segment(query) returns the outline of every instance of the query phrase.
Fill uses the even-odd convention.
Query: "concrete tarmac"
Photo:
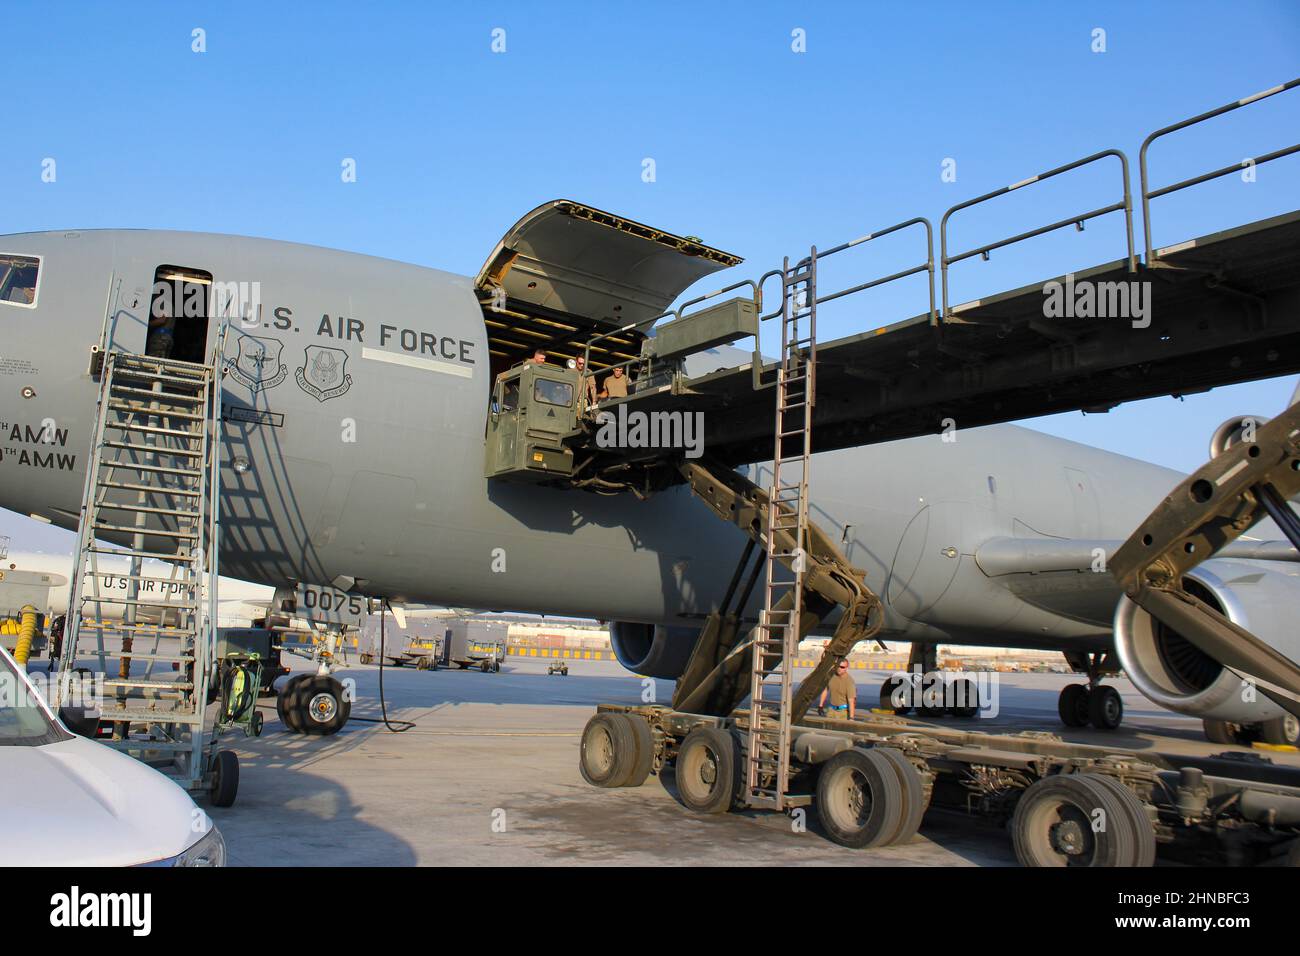
[[[698,816],[678,803],[670,769],[639,788],[604,790],[588,786],[578,771],[579,734],[598,703],[640,704],[652,693],[661,704],[671,700],[672,682],[644,680],[612,662],[571,661],[569,676],[546,675],[547,660],[509,658],[500,673],[385,668],[383,677],[389,717],[417,724],[405,733],[390,733],[380,720],[379,668],[357,665],[337,673],[354,688],[352,720],[337,736],[323,738],[284,733],[271,698],[264,699],[266,723],[262,738],[226,737],[224,745],[238,752],[242,768],[238,800],[232,808],[208,808],[226,836],[232,865],[437,865],[747,865],[954,866],[1015,865],[1008,834],[1001,828],[951,811],[931,811],[914,843],[877,850],[849,850],[819,835],[812,810],[804,828],[787,816],[764,811]],[[1055,704],[1061,686],[1078,678],[1051,674],[998,674],[996,718],[935,722],[976,731],[1046,730],[1070,740],[1129,748],[1207,754],[1230,749],[1204,741],[1198,721],[1155,708],[1122,679],[1113,682],[1123,695],[1125,722],[1119,732],[1069,731],[1058,723]],[[860,705],[872,707],[886,672],[854,671]],[[1298,755],[1271,753],[1268,758],[1300,766]]]

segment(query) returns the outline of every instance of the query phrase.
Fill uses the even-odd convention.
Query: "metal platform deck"
[[[1125,258],[953,307],[938,319],[927,312],[902,322],[819,345],[814,449],[819,451],[943,432],[947,419],[960,429],[1071,410],[1104,411],[1120,403],[1163,395],[1187,394],[1225,385],[1300,372],[1300,210],[1154,251],[1150,264],[1130,272]],[[772,392],[754,389],[750,362],[602,403],[603,410],[624,402],[641,411],[704,411],[705,447],[721,462],[737,464],[770,459],[773,446]],[[1143,283],[1149,326],[1136,328],[1131,318],[1049,318],[1044,314],[1048,282],[1082,284]],[[776,362],[763,365],[760,379],[765,386],[775,380]]]

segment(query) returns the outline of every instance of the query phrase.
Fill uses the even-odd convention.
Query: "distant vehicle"
[[[568,661],[560,660],[554,660],[548,666],[547,672],[548,676],[559,673],[562,676],[567,676],[569,672]]]
[[[57,719],[28,677],[7,652],[0,648],[0,787],[0,804],[7,810],[0,818],[0,866],[225,866],[226,848],[222,834],[182,788],[145,764],[96,742],[74,735]]]
[[[448,668],[454,665],[461,669],[476,668],[484,672],[500,672],[501,661],[506,655],[508,624],[504,622],[472,619],[462,619],[450,623],[442,640],[440,663]]]

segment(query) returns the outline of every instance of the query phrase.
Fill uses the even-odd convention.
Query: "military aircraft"
[[[391,600],[608,619],[616,655],[629,670],[666,679],[681,677],[705,617],[720,604],[746,537],[713,517],[681,482],[643,494],[488,477],[516,437],[497,427],[512,398],[496,387],[538,348],[545,355],[536,392],[522,397],[539,416],[575,407],[572,378],[545,375],[583,356],[595,370],[639,357],[654,319],[699,279],[741,261],[718,249],[570,201],[554,201],[532,210],[503,238],[476,277],[322,248],[256,238],[149,230],[57,231],[0,236],[0,312],[7,340],[0,391],[0,506],[69,528],[77,526],[97,406],[96,356],[109,349],[205,363],[225,323],[220,562],[223,574],[276,587],[312,581]],[[1063,692],[1061,714],[1071,724],[1119,725],[1119,696],[1101,680],[1121,665],[1141,691],[1162,705],[1205,719],[1211,735],[1244,734],[1278,742],[1296,738],[1295,720],[1269,699],[1242,701],[1238,676],[1166,628],[1143,637],[1112,627],[1121,592],[1096,559],[1116,547],[1183,477],[1168,469],[1006,424],[962,429],[954,442],[937,434],[818,452],[813,463],[813,514],[884,601],[883,640],[911,642],[919,665],[938,643],[1056,649],[1090,679]],[[1206,599],[1240,622],[1263,620],[1269,602],[1300,598],[1294,550],[1268,541],[1241,541],[1192,575]],[[686,359],[692,375],[746,363],[751,353],[711,346]],[[1293,659],[1300,653],[1293,628],[1261,634]],[[712,435],[728,426],[726,407],[709,408]],[[737,465],[761,483],[762,454]],[[742,615],[757,618],[757,597]]]

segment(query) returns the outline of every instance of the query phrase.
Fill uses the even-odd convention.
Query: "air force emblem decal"
[[[343,395],[351,388],[352,377],[345,372],[347,354],[343,349],[313,345],[305,348],[304,366],[297,368],[296,379],[301,389],[321,402]]]
[[[234,362],[229,368],[230,374],[253,393],[272,388],[284,380],[287,374],[287,367],[280,362],[282,343],[275,339],[242,335],[238,340],[238,353]]]

